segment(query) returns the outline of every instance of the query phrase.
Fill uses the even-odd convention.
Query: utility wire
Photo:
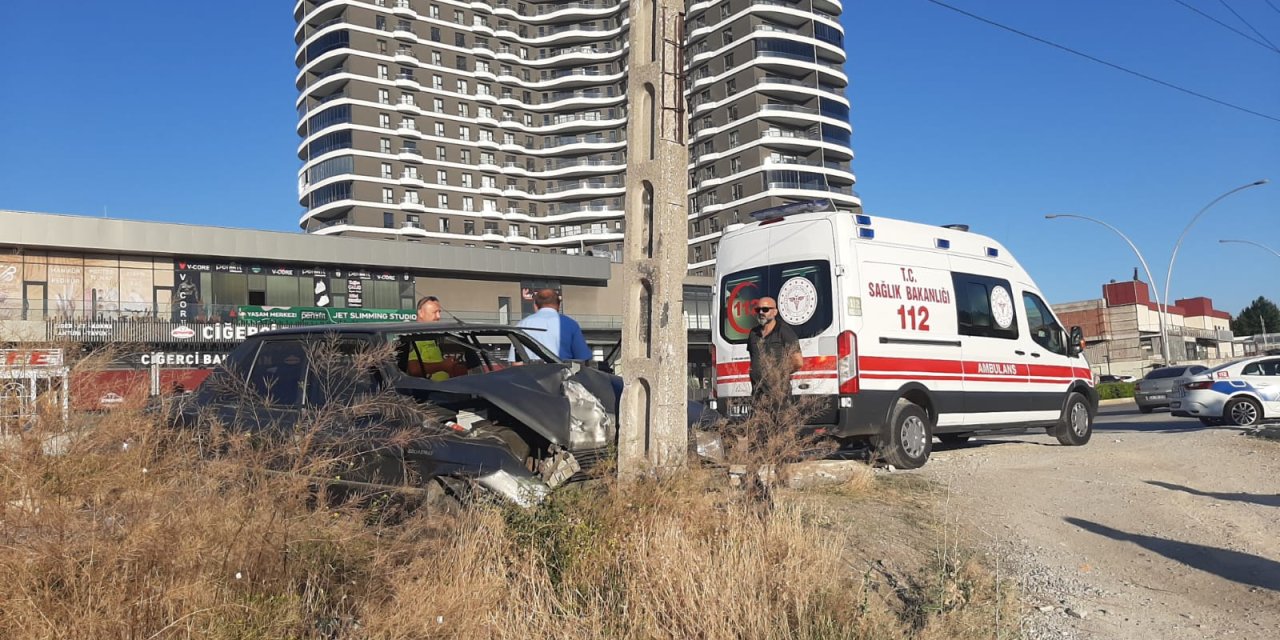
[[[938,0],[925,0],[931,3],[961,14],[994,27],[1011,32],[1024,37],[1140,78],[1213,103],[1275,122],[1280,123],[1280,118],[1256,111],[1203,94],[1110,62],[997,22],[969,12]]]
[[[1280,13],[1280,9],[1276,5],[1272,3],[1272,0],[1264,0],[1268,6],[1269,6],[1278,13]]]
[[[1260,32],[1248,21],[1231,7],[1225,0],[1219,0],[1221,4],[1260,38],[1269,44],[1275,50],[1275,45]]]
[[[1255,43],[1276,53],[1280,53],[1280,49],[1278,49],[1274,46],[1260,40],[1236,28],[1231,26],[1195,7],[1181,0],[1171,0],[1174,2],[1231,31]]]

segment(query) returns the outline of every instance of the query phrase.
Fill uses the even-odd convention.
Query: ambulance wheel
[[[1082,446],[1090,440],[1092,432],[1093,415],[1084,396],[1077,392],[1072,392],[1068,397],[1060,422],[1053,429],[1051,435],[1057,438],[1060,444],[1068,446]]]
[[[923,408],[906,400],[899,400],[893,412],[891,420],[872,441],[878,455],[886,464],[903,469],[912,469],[921,467],[927,461],[931,451],[933,435],[929,417]]]

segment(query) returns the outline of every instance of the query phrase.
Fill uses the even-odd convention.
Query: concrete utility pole
[[[622,279],[624,288],[621,372],[624,380],[619,438],[619,473],[625,477],[653,470],[673,469],[684,464],[687,450],[687,333],[683,320],[683,282],[687,269],[687,225],[688,157],[683,76],[684,0],[633,0],[630,6],[626,196],[626,225]]]

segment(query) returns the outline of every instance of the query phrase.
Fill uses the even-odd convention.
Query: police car
[[[1280,418],[1280,356],[1262,356],[1232,362],[1190,377],[1178,379],[1170,408],[1173,416],[1197,417],[1206,425],[1215,426],[1219,425],[1254,426],[1264,421]]]
[[[1067,331],[1055,317],[1043,294],[1010,252],[993,239],[958,226],[940,227],[832,209],[830,201],[813,201],[756,212],[757,222],[727,227],[717,254],[713,336],[715,365],[714,409],[732,419],[751,410],[747,336],[755,325],[755,304],[763,296],[776,299],[780,318],[794,328],[805,362],[791,380],[793,395],[816,396],[821,410],[809,425],[841,440],[869,440],[884,461],[904,469],[925,464],[935,436],[946,442],[962,442],[976,432],[1029,427],[1044,427],[1064,445],[1079,446],[1089,442],[1098,399],[1078,326]]]

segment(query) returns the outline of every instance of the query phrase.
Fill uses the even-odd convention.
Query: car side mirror
[[[1085,346],[1085,342],[1082,329],[1078,326],[1072,326],[1069,332],[1068,347],[1068,355],[1072,357],[1080,355],[1084,350]]]

